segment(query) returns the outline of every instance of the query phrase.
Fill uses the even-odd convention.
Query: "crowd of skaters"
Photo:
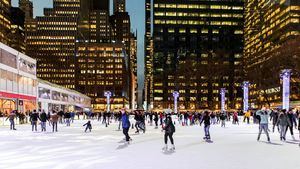
[[[24,123],[28,119],[32,127],[32,131],[37,131],[38,122],[40,122],[42,132],[46,132],[47,124],[52,127],[52,132],[58,132],[57,128],[58,124],[64,124],[69,127],[77,115],[77,119],[88,120],[83,126],[85,126],[85,132],[89,131],[91,132],[92,127],[91,120],[96,120],[108,127],[112,121],[118,122],[118,131],[122,128],[126,143],[128,143],[132,140],[128,133],[131,128],[136,129],[136,133],[145,133],[147,125],[152,126],[154,125],[156,130],[160,126],[164,132],[164,141],[165,145],[163,149],[167,151],[167,144],[169,139],[171,143],[171,150],[175,150],[173,135],[175,132],[175,125],[187,126],[200,125],[204,124],[204,135],[203,139],[207,141],[211,141],[210,130],[210,126],[221,124],[221,127],[226,127],[226,122],[231,122],[236,125],[240,125],[240,118],[245,123],[250,124],[250,121],[259,125],[258,136],[257,138],[258,142],[263,131],[265,133],[269,142],[271,141],[269,133],[271,131],[269,128],[269,121],[271,121],[272,127],[272,132],[278,131],[280,134],[280,140],[285,141],[287,132],[290,131],[291,136],[295,141],[294,130],[295,129],[300,131],[300,114],[298,110],[294,109],[286,110],[261,108],[261,110],[252,110],[247,112],[237,111],[222,112],[216,111],[189,112],[189,111],[176,113],[152,112],[137,111],[126,112],[125,109],[115,112],[73,112],[55,111],[46,113],[44,110],[34,110],[31,112],[26,112],[25,117],[21,117],[17,111],[13,111],[9,114],[6,114],[6,120],[9,120],[11,130],[16,130],[14,122],[17,118]],[[130,115],[134,116],[135,123],[131,125]],[[177,121],[171,117],[177,116]],[[0,112],[0,116],[5,115]]]

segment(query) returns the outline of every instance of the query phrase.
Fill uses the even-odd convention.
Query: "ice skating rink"
[[[249,125],[244,124],[236,125],[228,123],[226,128],[222,128],[218,125],[212,126],[211,131],[212,143],[203,142],[203,126],[194,126],[184,127],[176,125],[176,132],[174,136],[176,148],[176,152],[163,152],[163,134],[160,129],[154,129],[154,126],[147,126],[147,132],[144,134],[134,134],[135,130],[131,128],[130,135],[134,141],[128,146],[122,142],[123,138],[122,131],[117,131],[117,126],[114,122],[108,128],[96,121],[92,121],[93,127],[92,133],[84,133],[84,127],[81,126],[87,121],[79,120],[67,127],[64,125],[59,125],[59,133],[54,133],[50,132],[50,128],[47,124],[47,133],[35,132],[31,132],[31,126],[27,125],[17,125],[17,131],[10,131],[7,126],[0,126],[0,169],[300,169],[300,153],[298,131],[296,131],[296,137],[297,141],[293,141],[288,131],[286,142],[280,142],[278,132],[271,133],[271,143],[267,143],[265,135],[262,135],[260,143],[256,141],[257,136],[258,126],[253,124]]]

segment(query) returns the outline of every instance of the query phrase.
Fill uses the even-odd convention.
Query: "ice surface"
[[[298,141],[293,141],[288,131],[287,135],[287,142],[280,142],[278,132],[271,133],[271,144],[266,142],[266,137],[263,133],[260,143],[256,141],[257,136],[258,126],[253,124],[249,125],[246,124],[234,125],[227,123],[228,127],[222,128],[218,125],[212,126],[211,131],[212,143],[203,142],[203,127],[198,126],[184,127],[176,125],[176,132],[174,136],[176,148],[176,152],[163,152],[163,134],[160,129],[154,129],[154,126],[147,126],[147,130],[145,134],[134,134],[135,130],[131,129],[130,134],[133,140],[130,145],[126,145],[122,141],[124,137],[121,131],[117,131],[117,124],[113,123],[108,128],[96,121],[92,121],[93,127],[92,133],[84,133],[84,127],[81,127],[87,120],[80,120],[68,127],[64,125],[58,125],[59,133],[54,133],[50,132],[50,127],[47,125],[48,132],[44,133],[38,132],[31,132],[31,126],[27,125],[17,125],[17,131],[10,131],[7,126],[0,126],[0,169],[300,169],[300,149],[298,145]],[[299,133],[295,130],[297,140]]]

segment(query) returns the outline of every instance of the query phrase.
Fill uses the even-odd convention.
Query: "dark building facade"
[[[78,31],[76,41],[76,49],[78,60],[76,74],[76,89],[87,94],[89,97],[93,98],[92,103],[95,111],[105,110],[106,104],[106,98],[103,93],[109,90],[112,94],[111,106],[112,110],[124,107],[130,107],[130,66],[129,68],[130,60],[129,56],[130,38],[130,25],[128,13],[118,13],[111,16],[109,14],[109,0],[99,1],[81,1],[81,6],[78,24]],[[123,22],[126,18],[127,24],[124,26]],[[117,30],[114,28],[116,27],[120,28]],[[123,32],[127,32],[124,36]]]
[[[71,89],[75,89],[75,65],[76,61],[75,52],[75,39],[77,31],[77,20],[80,7],[80,0],[53,0],[53,8],[44,8],[44,16],[40,16],[36,17],[35,22],[34,29],[30,29],[31,31],[26,31],[26,43],[27,45],[26,54],[32,57],[37,59],[38,64],[37,69],[37,77],[48,81]]]
[[[3,44],[9,45],[9,39],[8,35],[9,35],[11,31],[10,12],[11,4],[11,0],[0,0],[0,42],[5,43]]]
[[[145,65],[145,71],[144,69],[145,75],[144,83],[143,100],[143,105],[145,109],[151,108],[151,104],[153,108],[153,73],[153,51],[151,31],[152,17],[151,13],[153,5],[152,7],[152,5],[151,0],[145,0],[145,28],[144,45],[145,59],[144,57]]]
[[[128,71],[129,70],[126,64],[126,55],[123,43],[90,43],[86,44],[82,43],[78,45],[77,55],[78,61],[78,75],[77,73],[78,82],[76,85],[76,89],[86,94],[92,98],[92,106],[95,111],[101,111],[106,110],[106,98],[104,95],[104,91],[110,91],[112,94],[110,102],[111,104],[111,110],[118,110],[124,107],[129,108],[128,85],[129,80]]]
[[[291,69],[292,73],[291,88],[291,106],[295,107],[300,105],[300,92],[299,88],[300,82],[299,68],[300,61],[299,57],[300,49],[300,0],[294,0],[271,1],[263,0],[259,1],[255,0],[248,0],[245,4],[245,45],[244,50],[245,70],[247,73],[247,77],[252,84],[250,92],[250,104],[251,108],[259,108],[263,106],[272,107],[280,107],[282,103],[282,89],[281,85],[280,74],[283,69]]]
[[[114,13],[119,12],[126,12],[126,0],[114,0],[114,9],[113,7]]]
[[[153,74],[153,109],[160,109],[173,107],[173,98],[172,93],[177,90],[180,94],[179,101],[179,110],[217,109],[216,110],[220,109],[220,88],[226,88],[227,109],[240,109],[242,100],[242,91],[241,84],[243,76],[242,69],[243,35],[243,22],[244,0],[228,1],[219,0],[213,1],[200,1],[188,0],[184,1],[178,0],[153,0],[153,62],[148,64],[153,65],[153,72],[149,72]],[[146,28],[146,36],[148,36],[149,30]],[[146,27],[148,21],[148,17],[146,17]],[[146,68],[148,63],[146,62]]]
[[[25,14],[20,8],[16,7],[11,7],[10,11],[11,15],[11,31],[10,46],[15,49],[23,53],[25,53],[26,49],[25,40],[25,25],[24,27],[25,19]]]
[[[25,32],[31,31],[36,29],[35,25],[36,27],[35,20],[33,18],[33,3],[29,0],[19,0],[19,7],[25,14],[25,22],[24,20],[25,34],[27,33]]]

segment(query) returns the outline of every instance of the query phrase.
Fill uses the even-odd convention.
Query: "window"
[[[0,63],[4,63],[2,64],[15,68],[17,68],[17,61],[16,56],[10,53],[5,50],[1,49],[3,50],[0,50]]]

